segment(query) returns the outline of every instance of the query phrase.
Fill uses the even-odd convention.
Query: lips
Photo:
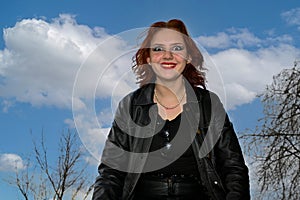
[[[162,62],[161,65],[162,68],[167,69],[174,69],[176,67],[176,63],[170,62]]]

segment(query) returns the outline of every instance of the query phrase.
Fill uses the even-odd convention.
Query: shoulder
[[[224,121],[226,117],[226,112],[222,102],[221,101],[218,95],[214,92],[206,89],[200,88],[195,88],[195,92],[198,98],[200,108],[208,117],[206,118],[211,119],[212,119],[215,121]]]
[[[200,87],[195,87],[194,90],[199,101],[201,101],[206,104],[219,103],[221,103],[219,96],[214,92],[207,89],[204,89]]]
[[[120,104],[122,104],[126,103],[126,105],[134,105],[145,105],[152,104],[153,102],[153,97],[152,99],[154,89],[154,85],[152,84],[148,84],[136,89],[129,93],[121,99]]]

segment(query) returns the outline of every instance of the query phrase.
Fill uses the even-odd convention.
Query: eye
[[[157,47],[153,47],[152,50],[153,51],[158,52],[159,51],[163,51],[164,50],[163,47],[159,46],[155,46]]]
[[[180,51],[184,50],[184,46],[178,45],[172,47],[172,51]]]

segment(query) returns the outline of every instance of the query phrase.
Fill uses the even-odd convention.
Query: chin
[[[158,79],[163,82],[169,82],[176,81],[180,76],[181,75],[178,75],[174,76],[160,76]]]

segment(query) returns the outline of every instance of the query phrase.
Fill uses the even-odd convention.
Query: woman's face
[[[158,79],[166,81],[167,80],[174,80],[179,77],[184,69],[189,58],[187,51],[186,45],[183,38],[183,34],[173,30],[164,28],[165,29],[160,30],[156,33],[154,35],[151,42],[150,47],[150,57],[147,58],[147,62],[150,63]]]

